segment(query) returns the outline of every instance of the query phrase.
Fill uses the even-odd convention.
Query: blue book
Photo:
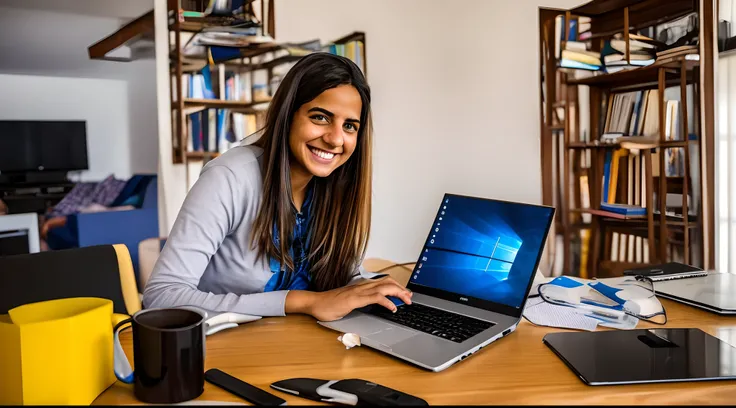
[[[612,156],[612,153],[610,149],[607,149],[605,154],[604,165],[603,189],[602,201],[607,203],[608,197],[608,192],[610,176],[610,172]]]
[[[634,205],[622,204],[617,204],[611,203],[601,202],[600,209],[606,211],[629,216],[646,215],[646,208]]]
[[[201,151],[201,139],[202,141],[201,134],[202,130],[201,119],[201,111],[196,113],[190,114],[190,117],[192,125],[192,135],[191,133],[192,141],[192,151]]]

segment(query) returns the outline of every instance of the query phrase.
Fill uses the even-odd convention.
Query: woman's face
[[[313,176],[322,177],[328,176],[336,169],[348,160],[356,148],[362,103],[360,95],[352,85],[342,85],[325,91],[314,99],[300,107],[294,116],[289,137],[289,144],[293,158],[292,163],[292,170],[301,170]]]

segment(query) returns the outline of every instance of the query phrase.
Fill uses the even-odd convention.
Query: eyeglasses
[[[650,278],[641,276],[627,276],[618,278],[609,278],[584,282],[580,282],[576,285],[569,285],[561,286],[552,282],[539,285],[537,290],[541,298],[545,301],[553,304],[575,308],[583,312],[588,312],[592,315],[603,320],[616,320],[628,315],[641,320],[661,325],[666,324],[667,320],[666,310],[656,296],[653,282]]]

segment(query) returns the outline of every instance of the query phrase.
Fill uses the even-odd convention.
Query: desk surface
[[[329,379],[362,378],[424,398],[430,405],[483,404],[667,404],[731,404],[736,393],[736,382],[728,381],[612,386],[586,386],[541,342],[544,335],[561,329],[534,326],[524,319],[514,333],[494,343],[472,356],[440,373],[426,371],[366,347],[357,347],[347,351],[337,340],[337,333],[318,325],[313,318],[306,316],[289,316],[278,318],[267,318],[216,334],[207,339],[206,369],[217,368],[282,397],[291,405],[314,404],[314,402],[270,389],[270,383],[288,378],[305,377]],[[736,320],[662,299],[668,313],[668,328],[697,327],[736,346]],[[133,395],[132,386],[117,382],[97,398],[94,404],[139,404]],[[245,402],[231,394],[207,383],[199,400]],[[411,271],[405,268],[396,267],[388,271],[401,282],[406,282]],[[121,342],[132,361],[132,346],[130,330],[121,333]],[[374,260],[365,262],[367,270],[376,270],[392,264],[386,261]],[[637,328],[662,327],[641,322]]]

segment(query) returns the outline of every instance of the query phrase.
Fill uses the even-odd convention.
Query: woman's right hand
[[[385,307],[393,312],[397,310],[395,304],[386,297],[391,296],[399,298],[406,304],[411,304],[412,293],[389,276],[374,280],[369,280],[360,283],[323,292],[313,292],[313,297],[307,308],[306,312],[321,321],[331,321],[340,319],[355,309],[375,304]]]

